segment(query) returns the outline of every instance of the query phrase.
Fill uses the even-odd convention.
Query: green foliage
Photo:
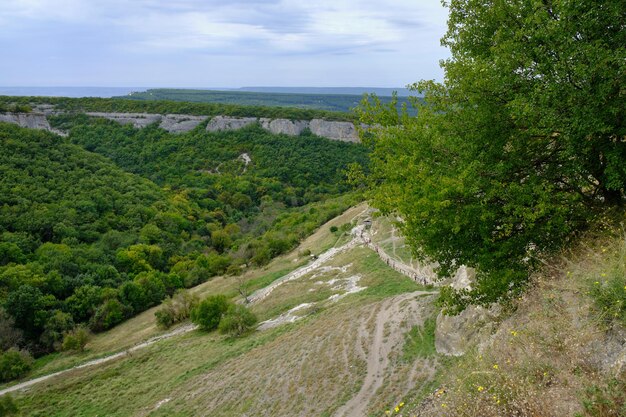
[[[0,97],[0,111],[19,111],[15,109],[28,110],[30,105],[43,104],[53,104],[58,109],[69,113],[98,112],[181,114],[208,116],[223,115],[245,117],[285,118],[289,119],[308,120],[316,118],[322,118],[330,120],[350,120],[350,114],[309,108],[302,109],[291,107],[269,107],[267,101],[250,103],[244,103],[253,105],[243,105],[223,103],[207,103],[203,100],[195,100],[191,97],[182,97],[187,102],[173,101],[180,98],[174,95],[164,96],[162,100],[141,100],[142,96],[132,97],[138,99],[102,98],[30,97],[16,97],[4,96]],[[286,105],[291,103],[283,101],[279,105]],[[187,101],[200,101],[194,103]]]
[[[10,416],[15,414],[18,410],[17,406],[11,395],[5,393],[0,399],[0,417]]]
[[[403,218],[402,228],[418,257],[439,261],[441,275],[450,275],[460,263],[478,268],[478,283],[471,292],[451,294],[445,301],[456,304],[489,303],[519,291],[540,256],[563,245],[592,220],[595,213],[623,200],[626,183],[626,150],[624,118],[623,85],[626,61],[624,31],[619,29],[623,18],[622,6],[610,1],[494,2],[459,0],[450,2],[450,17],[443,43],[451,49],[452,57],[442,64],[447,76],[445,85],[422,81],[413,88],[425,94],[425,104],[415,103],[419,110],[415,118],[371,97],[360,109],[362,122],[377,125],[368,139],[373,148],[369,198],[385,213],[395,212]]]
[[[97,331],[101,331],[109,329],[120,322],[130,313],[129,308],[116,299],[109,299],[97,308],[89,323],[92,330]]]
[[[189,318],[193,309],[197,306],[199,301],[197,296],[187,291],[180,290],[172,298],[168,297],[162,304],[161,308],[155,312],[156,321],[159,326],[164,328],[168,328],[174,324],[180,322]]]
[[[217,329],[223,315],[228,311],[232,304],[232,303],[225,295],[216,295],[208,297],[191,310],[191,319],[193,323],[198,325],[202,330],[209,331]]]
[[[622,326],[626,326],[626,277],[622,267],[622,271],[615,271],[607,277],[598,277],[591,285],[590,293],[594,300],[597,309],[604,320],[608,323],[614,321],[621,322]]]
[[[253,106],[287,106],[292,108],[328,110],[336,112],[347,112],[358,105],[361,96],[346,94],[324,94],[280,93],[228,91],[216,91],[181,89],[150,89],[145,92],[136,92],[131,94],[129,98],[135,100],[167,100],[206,103],[224,103]],[[342,117],[346,118],[349,116],[328,112],[302,113],[308,117],[316,114],[323,117],[337,119]],[[289,109],[281,109],[288,117],[298,117]],[[400,105],[407,102],[406,98],[401,100]]]
[[[236,304],[230,306],[219,322],[218,328],[221,333],[237,337],[242,335],[249,331],[258,321],[257,317],[247,308],[242,305]]]
[[[0,308],[0,351],[5,351],[12,347],[20,346],[22,343],[24,338],[21,330],[15,327],[15,322],[12,316],[7,313],[4,308]]]
[[[184,134],[173,135],[154,126],[140,130],[80,114],[54,117],[52,123],[71,132],[68,139],[49,133],[0,123],[0,300],[12,321],[11,328],[21,330],[32,351],[42,353],[59,345],[65,327],[47,322],[59,311],[70,314],[74,324],[89,323],[94,332],[107,329],[126,318],[155,305],[180,288],[196,285],[226,271],[241,272],[241,265],[266,264],[273,257],[292,249],[298,241],[355,202],[354,196],[341,196],[349,187],[342,183],[342,170],[350,162],[365,163],[367,150],[359,145],[343,143],[306,135],[296,138],[273,135],[255,126],[235,132],[210,133],[200,129]],[[259,110],[177,103],[142,103],[135,101],[50,99],[61,108],[106,111],[146,111],[214,114],[229,114],[242,115]],[[275,109],[259,111],[258,116],[287,117],[289,112]],[[248,153],[254,161],[244,170],[238,159],[242,153]],[[295,111],[296,119],[320,114]],[[33,105],[43,101],[33,98]],[[21,106],[23,98],[14,101]]]
[[[422,326],[414,326],[405,336],[405,343],[403,347],[403,360],[411,362],[418,358],[426,358],[434,356],[436,354],[435,341],[435,334],[436,320],[433,316],[426,320]]]
[[[0,382],[4,382],[19,378],[27,373],[31,369],[33,360],[29,353],[25,351],[21,351],[14,348],[13,347],[0,355]]]
[[[595,385],[585,390],[585,398],[581,401],[585,410],[585,415],[597,417],[612,416],[618,417],[626,415],[626,383],[617,379],[611,379],[603,386]]]
[[[87,327],[83,325],[79,325],[70,331],[65,334],[63,339],[62,346],[62,351],[75,351],[80,352],[84,351],[86,345],[88,341],[90,335],[89,331]]]
[[[71,314],[56,310],[51,313],[44,326],[44,330],[40,338],[41,344],[50,349],[59,350],[64,342],[64,334],[75,326]]]

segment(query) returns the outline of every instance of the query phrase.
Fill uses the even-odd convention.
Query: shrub
[[[63,341],[64,333],[70,330],[75,326],[71,314],[56,310],[55,309],[47,320],[42,334],[39,341],[45,346],[57,350],[59,350]]]
[[[330,228],[330,232],[332,233],[336,233],[338,231],[338,227],[336,226],[331,226]]]
[[[257,322],[257,317],[248,309],[242,305],[231,305],[226,313],[220,320],[218,328],[221,333],[225,334],[229,334],[233,336],[239,336],[250,330]]]
[[[6,394],[0,398],[0,417],[9,416],[15,414],[18,410],[16,405],[13,399],[10,395]]]
[[[616,272],[603,282],[601,277],[592,284],[591,294],[594,299],[597,308],[605,321],[610,322],[614,320],[619,321],[626,326],[626,276]]]
[[[0,355],[0,382],[6,382],[20,377],[27,373],[31,369],[33,360],[30,354],[26,351],[22,351],[12,348]]]
[[[190,317],[191,311],[197,306],[198,302],[197,296],[185,291],[179,291],[171,298],[168,297],[163,303],[162,308],[155,312],[155,314],[157,323],[160,327],[167,328]]]
[[[216,295],[214,296],[210,296],[198,304],[191,312],[191,321],[196,324],[203,330],[209,331],[217,328],[223,315],[227,312],[232,303],[225,295]]]
[[[85,326],[81,325],[66,333],[63,340],[62,347],[63,351],[76,351],[83,352],[89,338],[89,331]]]
[[[91,330],[98,331],[106,330],[121,322],[124,319],[127,309],[121,302],[116,299],[111,299],[104,302],[96,311],[90,322]]]

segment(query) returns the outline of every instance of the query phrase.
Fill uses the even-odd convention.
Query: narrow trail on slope
[[[273,282],[267,286],[254,292],[249,298],[249,303],[255,303],[261,301],[271,294],[274,289],[286,282],[297,279],[319,268],[337,255],[362,244],[375,251],[382,260],[390,267],[420,283],[432,283],[416,270],[391,258],[377,245],[372,243],[370,235],[365,229],[364,225],[359,225],[352,229],[351,234],[353,238],[347,243],[339,247],[334,247],[319,255],[317,259],[309,264],[297,269]],[[136,351],[147,347],[157,342],[195,330],[197,326],[189,323],[170,332],[149,339],[120,352],[89,361],[85,363],[63,370],[26,381],[0,390],[0,396],[30,387],[36,384],[66,373],[76,370],[99,365],[127,356]],[[432,294],[428,292],[418,292],[399,296],[401,298],[421,294]],[[363,214],[365,210],[354,217],[357,218]],[[390,302],[399,298],[395,296]],[[377,320],[377,329],[379,324]],[[358,414],[349,414],[354,416]]]
[[[423,301],[418,296],[435,294],[433,292],[418,291],[411,293],[399,295],[385,300],[381,303],[375,321],[375,326],[372,335],[362,335],[366,337],[371,337],[370,345],[367,355],[367,373],[359,392],[335,412],[334,417],[361,417],[367,414],[367,407],[384,381],[386,373],[390,365],[390,353],[400,347],[404,339],[402,328],[408,328],[418,324],[422,324],[426,317],[420,317],[415,313],[420,310],[420,305]]]
[[[197,329],[197,325],[190,324],[180,327],[168,333],[157,336],[131,347],[127,350],[96,359],[56,372],[29,380],[23,382],[0,390],[0,396],[30,387],[36,384],[72,371],[99,365],[130,355],[133,352],[142,349],[162,340],[165,340],[178,335],[184,334]],[[277,287],[285,282],[299,278],[318,268],[338,254],[354,247],[361,242],[356,236],[348,243],[338,248],[334,247],[323,253],[314,261],[310,264],[291,272],[275,281],[266,287],[259,290],[252,294],[249,299],[251,303],[259,302],[266,297]]]
[[[196,329],[197,325],[189,324],[188,325],[182,326],[170,332],[154,337],[118,353],[92,360],[82,364],[74,366],[70,368],[29,380],[22,383],[11,386],[4,389],[0,390],[0,396],[4,395],[8,393],[24,389],[36,384],[71,371],[90,367],[102,364],[125,356],[129,356],[136,351],[142,349],[162,340],[168,339],[174,336],[186,333]]]

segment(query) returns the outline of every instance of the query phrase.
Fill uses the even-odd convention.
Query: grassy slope
[[[468,353],[450,368],[441,388],[427,407],[416,407],[411,411],[424,416],[478,416],[485,417],[508,416],[626,416],[626,242],[623,235],[617,237],[587,238],[581,241],[577,248],[550,262],[534,276],[530,288],[505,313],[492,339],[478,350]]]
[[[273,317],[302,302],[318,302],[315,313],[295,323],[252,334],[246,338],[233,340],[213,333],[194,332],[155,344],[128,357],[102,366],[73,372],[33,387],[28,392],[15,395],[22,415],[42,416],[117,415],[286,415],[329,415],[360,389],[366,366],[357,346],[364,330],[374,325],[370,318],[379,308],[381,301],[393,295],[420,289],[415,283],[388,268],[373,252],[363,248],[356,248],[334,258],[328,265],[344,268],[345,272],[328,271],[320,275],[309,275],[278,287],[267,299],[252,308],[261,319]],[[152,309],[93,339],[87,355],[58,355],[37,371],[41,374],[84,360],[84,356],[97,356],[123,349],[160,332],[154,325]],[[339,237],[329,232],[330,226],[339,226],[350,221],[366,207],[362,205],[348,211],[325,225],[303,243],[299,249],[274,261],[266,268],[252,272],[245,278],[259,286],[305,262],[298,254],[307,249],[319,253],[335,244]],[[369,288],[335,303],[326,301],[332,289],[319,283],[356,274],[363,276],[358,284]],[[401,359],[403,346],[398,346],[399,351],[394,366],[395,374],[385,376],[404,388],[408,379],[427,383],[432,374],[415,372],[420,363]],[[381,409],[401,400],[406,391],[386,383],[373,401],[374,409]],[[232,279],[218,277],[193,289],[199,294],[222,292],[234,294],[236,282]]]

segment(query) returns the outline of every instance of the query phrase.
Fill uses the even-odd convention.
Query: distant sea
[[[126,96],[133,92],[144,92],[152,87],[0,87],[0,95],[13,96],[36,96],[59,97],[97,97],[106,98],[120,96]],[[364,93],[375,93],[379,96],[391,96],[392,92],[397,91],[399,96],[403,97],[414,94],[403,88],[350,87],[251,87],[229,88],[194,88],[189,87],[180,89],[225,91],[242,92],[275,93],[300,94],[327,94],[356,95],[360,96]]]
[[[75,98],[82,97],[96,97],[107,98],[117,96],[125,96],[132,92],[141,92],[146,91],[146,87],[0,87],[0,95],[13,96],[35,96],[58,97],[71,97]]]

